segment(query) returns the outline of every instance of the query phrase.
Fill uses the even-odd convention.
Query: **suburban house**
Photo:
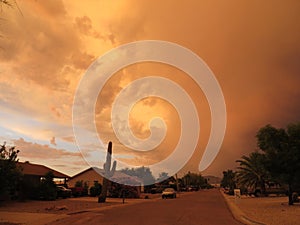
[[[69,176],[60,172],[50,168],[43,165],[29,163],[28,161],[26,162],[17,162],[17,166],[20,168],[22,175],[22,180],[20,186],[19,194],[20,199],[32,198],[36,198],[38,196],[37,189],[41,183],[41,181],[45,176],[48,172],[52,172],[54,179],[59,180],[62,184],[66,184],[66,183],[69,178]]]
[[[17,166],[19,166],[23,175],[23,180],[25,180],[29,183],[34,184],[39,184],[42,178],[46,176],[44,175],[49,172],[52,172],[54,176],[55,179],[59,179],[63,180],[63,183],[66,184],[66,183],[69,178],[69,176],[60,172],[50,168],[43,165],[29,163],[28,161],[26,162],[17,162]]]
[[[43,165],[35,164],[27,162],[17,162],[17,166],[21,169],[22,175],[23,173],[22,179],[24,182],[25,183],[32,185],[30,186],[35,186],[39,184],[42,178],[46,176],[44,175],[49,172],[52,172],[54,177],[54,179],[59,180],[61,184],[66,184],[69,177],[68,175],[62,173]]]
[[[81,181],[85,182],[88,186],[89,188],[93,186],[95,181],[102,185],[103,183],[103,178],[105,173],[104,169],[102,169],[95,167],[91,167],[75,175],[69,179],[67,183],[69,188],[70,187],[75,187],[75,185],[77,181]],[[110,178],[110,181],[112,181],[116,183],[121,183],[130,186],[136,186],[140,194],[142,183],[140,179],[136,177],[130,176],[126,174],[119,171],[115,171],[114,175]]]

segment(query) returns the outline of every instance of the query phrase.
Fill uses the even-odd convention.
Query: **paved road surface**
[[[67,218],[51,223],[51,225],[77,225],[81,224],[96,225],[96,224],[103,225],[236,225],[241,224],[234,219],[223,198],[218,190],[202,190],[198,192],[189,193],[182,195],[175,199],[171,199],[163,200],[164,199],[150,200],[136,204],[129,204],[118,207],[102,210],[97,210],[89,212],[84,212],[72,215]]]

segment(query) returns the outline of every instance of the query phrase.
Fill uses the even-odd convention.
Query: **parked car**
[[[162,197],[163,199],[168,198],[176,198],[176,191],[172,188],[166,188],[162,193]]]
[[[57,198],[61,197],[62,198],[67,198],[72,196],[72,190],[64,187],[65,186],[57,186],[56,188],[57,194]]]
[[[287,195],[287,189],[279,184],[274,182],[268,182],[266,185],[266,195]],[[259,187],[256,188],[248,191],[249,195],[253,195],[257,197],[259,197],[263,194],[262,191]]]

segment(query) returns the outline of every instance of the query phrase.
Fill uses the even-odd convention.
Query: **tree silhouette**
[[[46,173],[44,178],[41,181],[39,189],[39,197],[44,199],[47,200],[55,200],[57,196],[56,187],[56,185],[54,181],[54,175],[52,171],[50,171]]]
[[[140,178],[141,182],[142,180],[144,184],[154,184],[155,182],[155,178],[154,178],[150,169],[150,168],[142,166],[142,167],[128,169],[130,168],[127,168],[123,169],[120,171],[126,174],[131,176],[135,176],[139,178]]]
[[[161,180],[162,181],[169,178],[168,173],[164,172],[161,172],[159,175],[158,179],[156,180]]]
[[[256,151],[249,154],[249,156],[242,156],[242,159],[236,161],[241,165],[238,168],[237,175],[237,179],[238,183],[243,185],[247,187],[260,187],[262,194],[266,194],[266,190],[265,183],[268,177],[268,173],[264,165],[265,165],[266,158],[265,155],[260,153]]]
[[[221,181],[221,187],[225,188],[229,188],[229,194],[233,194],[234,192],[235,187],[236,189],[236,172],[235,172],[232,170],[226,170],[228,171],[223,171],[223,177]]]
[[[293,190],[295,185],[299,184],[300,174],[300,122],[298,123],[288,125],[286,129],[272,127],[270,124],[260,129],[257,134],[257,141],[259,148],[265,152],[266,157],[266,161],[265,165],[274,180],[288,185],[289,205],[293,205],[293,196],[292,198]]]
[[[15,149],[15,146],[9,147],[6,146],[6,143],[0,146],[0,194],[4,196],[8,194],[14,194],[19,183],[21,176],[21,171],[19,167],[17,165],[18,160],[17,157],[19,152],[20,151]]]

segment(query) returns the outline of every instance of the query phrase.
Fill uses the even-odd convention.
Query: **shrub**
[[[99,196],[101,192],[102,188],[102,185],[97,182],[99,181],[94,181],[94,185],[90,188],[90,196],[95,197],[95,196]]]

